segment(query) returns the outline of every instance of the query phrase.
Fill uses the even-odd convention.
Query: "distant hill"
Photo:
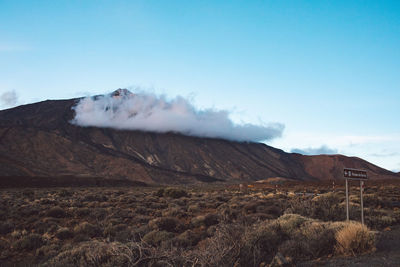
[[[400,174],[388,171],[359,158],[335,155],[306,156],[293,153],[288,153],[261,143],[251,143],[235,142],[217,139],[192,137],[174,133],[165,134],[137,131],[116,130],[107,128],[79,127],[70,123],[74,116],[73,107],[80,99],[50,100],[0,111],[0,185],[27,183],[34,181],[42,181],[41,186],[58,179],[64,182],[53,184],[81,184],[76,181],[87,181],[87,183],[108,184],[114,181],[131,183],[162,184],[186,184],[217,181],[236,182],[254,181],[275,177],[281,177],[299,180],[322,180],[341,179],[343,167],[360,168],[367,170],[371,179],[380,179],[399,178]]]

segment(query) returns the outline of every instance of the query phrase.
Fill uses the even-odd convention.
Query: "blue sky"
[[[22,1],[0,0],[0,95],[15,90],[19,105],[46,99],[70,98],[90,94],[105,93],[121,87],[137,87],[171,96],[181,95],[192,98],[196,106],[230,110],[232,119],[238,122],[262,123],[279,122],[286,126],[283,137],[267,143],[289,152],[294,149],[307,153],[339,153],[351,156],[358,156],[388,169],[400,171],[400,1],[122,1]],[[8,108],[4,102],[0,108]]]

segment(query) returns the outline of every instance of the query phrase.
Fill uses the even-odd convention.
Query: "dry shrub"
[[[199,243],[199,249],[193,252],[193,254],[189,257],[200,266],[233,266],[238,263],[240,255],[242,244],[242,237],[244,229],[243,225],[233,224],[227,225],[223,224],[218,226],[213,236],[204,240]]]
[[[370,252],[375,250],[375,238],[374,234],[370,232],[366,226],[356,222],[350,222],[345,225],[342,229],[337,232],[335,236],[337,242],[336,247],[336,251],[338,254],[351,255],[355,255],[363,253]]]
[[[109,267],[114,266],[194,266],[197,262],[192,260],[190,256],[184,255],[178,250],[170,248],[155,248],[142,242],[131,242],[124,244],[117,242],[88,241],[75,246],[71,246],[64,248],[66,249],[40,266],[105,266]]]
[[[173,233],[167,231],[161,230],[163,231],[154,230],[144,235],[143,240],[146,243],[150,245],[156,246],[161,244],[163,242],[169,240],[175,236]]]
[[[286,214],[278,218],[278,222],[282,231],[287,235],[290,236],[294,233],[293,232],[297,230],[301,225],[307,221],[310,221],[310,219],[297,214]]]
[[[163,196],[165,197],[169,197],[177,199],[178,198],[185,197],[189,197],[189,193],[185,190],[177,188],[166,188],[165,190],[164,188]]]
[[[148,222],[149,227],[154,230],[164,230],[170,232],[179,232],[183,229],[183,225],[179,222],[179,220],[173,217],[160,217],[152,220]]]
[[[203,234],[195,232],[191,230],[187,230],[173,239],[172,242],[175,246],[185,248],[189,247],[194,246],[201,240]]]
[[[326,223],[321,222],[317,221],[313,221],[304,223],[299,229],[293,232],[293,234],[288,241],[281,245],[279,250],[283,255],[288,256],[296,260],[302,259],[305,260],[312,259],[331,254],[334,252],[335,238],[335,229],[331,227]]]
[[[57,207],[54,207],[47,211],[47,216],[57,218],[64,218],[66,216],[66,212],[61,207],[55,206]]]
[[[77,208],[75,211],[75,215],[78,217],[83,217],[89,215],[91,211],[90,210],[90,209],[85,207],[83,208]]]
[[[275,221],[270,222],[263,222],[252,227],[247,228],[242,238],[242,245],[240,253],[240,263],[244,266],[248,265],[251,266],[259,266],[263,262],[267,262],[271,261],[280,243],[282,243],[284,239],[284,234],[282,233],[280,225]]]
[[[4,235],[9,233],[13,231],[14,227],[15,227],[13,223],[8,221],[4,221],[6,222],[0,222],[0,235]]]
[[[214,213],[210,213],[205,215],[200,215],[196,217],[192,218],[191,222],[194,227],[206,226],[207,227],[218,224],[219,220],[219,215]]]
[[[14,243],[14,247],[20,250],[33,250],[41,247],[44,243],[44,241],[41,235],[33,233],[26,236]]]
[[[86,236],[91,237],[99,236],[101,233],[101,232],[100,228],[94,225],[87,222],[83,222],[76,226],[75,226],[74,231],[77,235],[78,234]]]
[[[129,265],[136,255],[132,255],[132,251],[127,247],[117,242],[107,243],[96,241],[88,241],[90,242],[85,242],[76,247],[72,248],[60,253],[56,256],[48,261],[44,266],[120,266]]]
[[[312,199],[303,200],[296,197],[292,199],[289,203],[291,213],[295,213],[304,216],[325,221],[344,220],[344,208],[341,204],[341,197],[336,193],[329,192],[316,197]]]
[[[64,240],[72,238],[74,235],[72,231],[68,228],[60,228],[56,233],[56,237],[61,240]]]

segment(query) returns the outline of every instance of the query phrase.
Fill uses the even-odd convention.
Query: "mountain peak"
[[[127,89],[124,89],[120,88],[116,90],[110,94],[113,97],[125,97],[133,95],[133,93]]]

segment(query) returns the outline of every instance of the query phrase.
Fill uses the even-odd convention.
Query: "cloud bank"
[[[16,105],[18,101],[18,97],[15,91],[13,90],[11,91],[5,92],[0,95],[0,106],[9,107],[14,106]]]
[[[109,95],[83,98],[74,108],[76,114],[74,119],[71,121],[74,125],[101,127],[129,130],[138,130],[165,133],[166,132],[175,132],[187,135],[200,137],[219,138],[237,141],[258,141],[271,140],[281,136],[285,125],[278,123],[271,123],[267,125],[241,124],[235,124],[229,117],[229,112],[225,110],[203,109],[198,109],[186,99],[179,96],[173,99],[169,100],[164,96],[160,96],[148,93],[132,93],[126,90],[120,89]]]
[[[328,146],[324,145],[320,146],[322,147],[316,148],[307,148],[303,149],[295,148],[290,151],[293,153],[297,153],[305,155],[312,155],[331,154],[337,154],[339,150],[330,148]]]

